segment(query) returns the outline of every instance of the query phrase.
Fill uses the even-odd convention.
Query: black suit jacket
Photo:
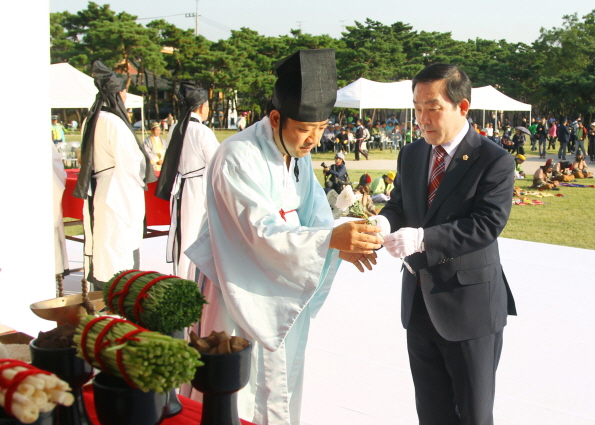
[[[508,314],[516,314],[514,301],[500,263],[497,238],[506,224],[510,213],[514,179],[514,159],[509,153],[470,128],[457,149],[442,180],[430,209],[427,208],[427,189],[431,146],[422,138],[404,147],[399,154],[396,181],[390,200],[381,212],[390,221],[392,233],[402,227],[424,228],[425,251],[405,258],[417,275],[412,274],[403,268],[402,297],[402,324],[407,329],[418,278],[430,318],[440,335],[451,342],[475,338],[497,332],[505,326]]]
[[[558,140],[562,143],[568,143],[570,138],[570,134],[569,130],[567,126],[563,124],[560,124],[558,128]]]

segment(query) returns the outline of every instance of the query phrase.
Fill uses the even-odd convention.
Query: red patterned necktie
[[[445,171],[445,166],[444,157],[446,154],[446,152],[442,146],[437,146],[434,150],[435,159],[434,160],[428,188],[428,208],[429,208],[434,198],[440,183],[444,175]]]

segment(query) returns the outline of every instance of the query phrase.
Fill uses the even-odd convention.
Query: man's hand
[[[378,233],[381,231],[380,227],[368,225],[363,221],[351,221],[340,225],[333,229],[329,247],[340,251],[365,254],[372,254],[376,248],[378,250],[383,242],[382,238],[369,234],[370,233]]]
[[[424,251],[423,243],[424,233],[423,228],[412,228],[406,227],[394,232],[389,235],[384,237],[384,245],[387,250],[393,257],[402,258],[412,255],[412,254]]]
[[[339,254],[339,258],[343,260],[351,263],[355,265],[360,272],[364,273],[364,265],[368,270],[372,270],[372,266],[377,264],[376,260],[377,256],[375,252],[371,254],[364,254],[348,252],[341,251]]]

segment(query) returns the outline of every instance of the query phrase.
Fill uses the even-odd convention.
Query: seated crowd
[[[406,144],[422,136],[419,126],[414,125],[412,131],[412,123],[408,122],[402,126],[394,114],[385,120],[358,119],[357,114],[353,117],[343,117],[340,123],[331,120],[321,139],[319,146],[324,153],[328,151],[345,153],[354,152],[357,161],[361,155],[368,159],[370,150],[376,149],[381,150],[389,149],[399,150]]]

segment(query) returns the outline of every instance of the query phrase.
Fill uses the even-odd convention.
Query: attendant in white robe
[[[199,239],[185,252],[200,270],[203,292],[209,303],[204,309],[201,321],[201,333],[206,336],[213,330],[224,331],[247,338],[253,345],[250,383],[238,394],[240,417],[262,425],[299,424],[304,370],[304,357],[310,322],[328,295],[340,258],[354,263],[362,271],[375,263],[374,249],[378,249],[383,239],[362,232],[378,232],[379,228],[359,222],[346,223],[335,228],[331,211],[323,190],[313,173],[310,151],[320,140],[336,98],[336,70],[333,50],[303,50],[276,64],[278,78],[266,118],[223,142],[213,157],[207,173],[207,219],[202,226]]]
[[[96,101],[91,109],[83,135],[82,149],[83,153],[82,164],[74,195],[85,200],[83,213],[84,219],[85,243],[84,247],[85,261],[85,275],[98,291],[115,273],[128,269],[138,268],[140,264],[140,248],[143,236],[145,209],[144,195],[143,191],[148,183],[156,179],[147,154],[137,139],[127,117],[124,105],[126,93],[124,82],[97,60],[92,68],[96,86],[99,90]]]
[[[52,144],[53,170],[53,200],[54,208],[53,212],[54,220],[54,238],[55,260],[55,274],[61,274],[64,276],[69,274],[69,267],[65,239],[65,233],[63,220],[62,199],[66,181],[66,174],[61,156],[57,149],[55,144]]]
[[[196,267],[183,252],[196,240],[205,211],[205,194],[203,177],[214,153],[219,146],[219,142],[211,129],[201,123],[209,116],[208,91],[190,83],[182,82],[177,96],[186,108],[182,115],[180,125],[176,124],[170,133],[169,142],[171,148],[166,155],[155,196],[170,200],[171,209],[171,221],[167,247],[167,261],[174,263],[173,274],[185,279],[196,280]]]

